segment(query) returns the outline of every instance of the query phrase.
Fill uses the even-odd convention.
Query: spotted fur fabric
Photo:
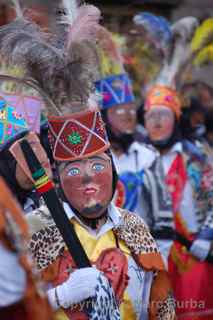
[[[96,291],[95,296],[95,298],[90,302],[92,302],[92,306],[91,310],[88,310],[89,319],[92,320],[100,320],[98,319],[107,320],[120,320],[120,313],[118,304],[117,304],[115,295],[113,290],[109,282],[104,275],[101,274],[98,279],[98,284],[95,290]]]
[[[37,266],[39,270],[44,270],[50,264],[54,262],[64,249],[65,244],[58,230],[53,221],[51,222],[49,216],[45,223],[44,216],[41,215],[41,210],[33,212],[37,217],[37,221],[41,217],[40,230],[34,233],[31,238],[30,245],[30,249],[35,259]],[[136,255],[141,254],[154,253],[158,252],[155,241],[154,240],[149,232],[148,228],[140,217],[127,211],[128,210],[119,209],[122,216],[121,223],[114,231],[119,239],[123,240],[132,253]],[[33,221],[32,214],[30,219],[29,224]],[[33,230],[32,225],[29,229]]]
[[[40,271],[45,269],[55,261],[63,252],[65,245],[63,240],[58,230],[53,221],[51,222],[49,217],[46,222],[43,216],[40,225],[41,229],[33,234],[30,243],[30,249],[36,261],[37,267]],[[158,252],[155,241],[150,234],[148,228],[141,218],[127,211],[128,210],[119,209],[122,216],[121,223],[114,231],[118,238],[124,241],[127,246],[134,255],[143,254],[154,253]],[[159,306],[156,320],[171,320],[175,319],[175,314],[172,297],[169,296],[167,300],[162,302]],[[97,307],[96,313],[93,314],[95,320],[100,318],[97,316],[106,310],[101,299]],[[113,319],[119,319],[119,311],[114,307],[115,313]],[[42,212],[38,212],[37,219],[38,219]],[[155,271],[155,276],[158,274]]]
[[[165,302],[160,303],[157,311],[157,320],[174,320],[176,319],[175,310],[175,300],[172,295],[169,295]]]
[[[114,229],[115,233],[117,234],[118,238],[123,240],[130,250],[130,251],[136,255],[142,254],[153,253],[157,253],[159,252],[155,241],[151,235],[147,226],[140,217],[124,209],[118,209],[121,213],[123,218],[121,223],[118,228]]]
[[[53,263],[61,253],[63,250],[65,245],[59,231],[55,225],[53,225],[45,228],[33,234],[30,243],[29,247],[32,254],[35,260],[37,267],[39,270],[43,270]]]

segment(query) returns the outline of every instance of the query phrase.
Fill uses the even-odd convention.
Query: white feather
[[[198,20],[193,17],[185,17],[176,22],[172,27],[173,39],[173,46],[169,61],[167,58],[157,79],[157,83],[161,83],[160,84],[174,87],[178,85],[178,81],[182,71],[184,67],[186,67],[191,58],[192,54],[190,47],[190,43],[193,35],[198,25]]]
[[[78,7],[78,3],[77,0],[62,0],[62,2],[63,8],[65,13],[64,20],[63,22],[72,25],[75,20],[77,16]]]
[[[17,18],[23,18],[23,14],[19,0],[12,0],[13,6],[15,10]]]

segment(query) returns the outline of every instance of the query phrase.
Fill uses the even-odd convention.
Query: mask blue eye
[[[103,171],[105,167],[103,164],[99,163],[95,163],[92,168],[93,168],[94,171],[99,172]]]
[[[68,173],[68,176],[75,176],[80,174],[80,169],[76,168],[71,168]]]

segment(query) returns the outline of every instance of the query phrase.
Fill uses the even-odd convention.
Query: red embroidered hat
[[[53,152],[53,156],[55,160],[62,161],[67,161],[86,158],[98,153],[104,152],[110,145],[108,140],[104,122],[103,121],[99,110],[89,110],[85,112],[80,112],[69,116],[59,117],[49,117],[49,126],[50,128],[49,139]]]

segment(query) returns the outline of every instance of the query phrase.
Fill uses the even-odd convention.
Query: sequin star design
[[[82,140],[82,139],[81,135],[77,132],[73,132],[73,133],[69,135],[67,139],[71,144],[76,145],[80,144]]]

